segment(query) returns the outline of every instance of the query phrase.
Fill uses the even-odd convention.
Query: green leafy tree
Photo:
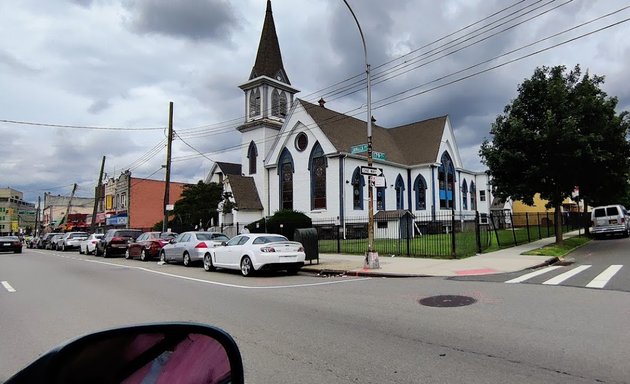
[[[177,232],[181,232],[189,230],[194,230],[196,226],[208,227],[212,218],[216,223],[218,218],[217,205],[222,199],[222,185],[215,183],[205,183],[201,180],[196,184],[191,184],[184,186],[181,197],[174,205],[174,209],[172,213],[173,217],[169,222],[169,227]],[[155,224],[156,229],[161,230],[162,222]]]
[[[533,204],[534,194],[539,193],[555,210],[554,223],[557,243],[562,242],[561,220],[561,204],[579,185],[581,197],[594,201],[621,198],[627,186],[630,150],[626,138],[627,124],[623,114],[617,116],[615,109],[617,102],[616,98],[608,98],[600,88],[604,78],[597,76],[582,75],[579,66],[568,72],[564,66],[537,68],[531,78],[524,81],[518,88],[518,96],[504,110],[504,114],[497,117],[491,128],[492,141],[484,140],[480,152],[483,162],[488,166],[496,196],[521,200],[527,204]]]

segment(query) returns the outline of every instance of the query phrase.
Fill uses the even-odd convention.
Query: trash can
[[[313,260],[317,260],[317,264],[319,264],[319,259],[318,236],[316,228],[299,228],[294,230],[294,241],[300,242],[303,246],[305,251],[305,260],[308,260],[311,265]]]

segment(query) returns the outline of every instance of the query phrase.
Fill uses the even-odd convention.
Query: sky
[[[0,2],[0,138],[0,186],[20,190],[27,201],[35,202],[45,193],[69,195],[75,182],[78,186],[76,196],[92,197],[104,155],[106,177],[117,177],[127,169],[137,178],[164,180],[169,103],[173,103],[173,125],[177,136],[173,143],[172,181],[194,183],[205,178],[215,161],[240,162],[240,137],[235,128],[245,120],[244,93],[237,87],[247,81],[253,66],[266,9],[266,0],[22,0]],[[570,69],[579,64],[583,72],[605,76],[604,91],[619,99],[618,111],[630,110],[629,64],[630,60],[630,2],[613,0],[348,0],[364,32],[372,74],[372,112],[379,126],[393,127],[448,114],[466,170],[484,170],[479,154],[480,143],[489,136],[490,126],[517,94],[519,84],[532,75],[537,67],[563,65]],[[366,103],[364,51],[357,26],[343,0],[272,0],[272,8],[284,65],[292,85],[301,91],[296,96],[313,103],[323,97],[328,108],[364,119]]]

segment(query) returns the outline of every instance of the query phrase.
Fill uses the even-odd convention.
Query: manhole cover
[[[466,296],[452,295],[441,295],[437,296],[434,296],[421,299],[418,301],[421,305],[433,307],[459,307],[474,304],[477,300],[471,297]]]

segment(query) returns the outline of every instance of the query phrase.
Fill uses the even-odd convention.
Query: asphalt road
[[[241,348],[247,383],[621,383],[630,381],[630,332],[630,296],[626,292],[528,284],[500,284],[432,278],[414,278],[400,279],[339,277],[325,278],[302,274],[295,276],[270,274],[248,279],[231,272],[205,273],[203,269],[119,259],[106,259],[52,251],[26,250],[22,255],[0,254],[0,299],[0,379],[4,379],[45,351],[69,338],[104,328],[135,323],[181,320],[213,324],[231,333]],[[419,300],[436,295],[463,295],[476,300],[471,305],[452,308],[437,308],[420,305]]]
[[[567,265],[554,265],[533,270],[502,274],[477,276],[455,277],[451,279],[462,281],[478,281],[517,284],[541,284],[553,286],[559,285],[583,288],[613,290],[630,292],[630,238],[610,237],[600,240],[592,240],[566,257],[574,262]]]

